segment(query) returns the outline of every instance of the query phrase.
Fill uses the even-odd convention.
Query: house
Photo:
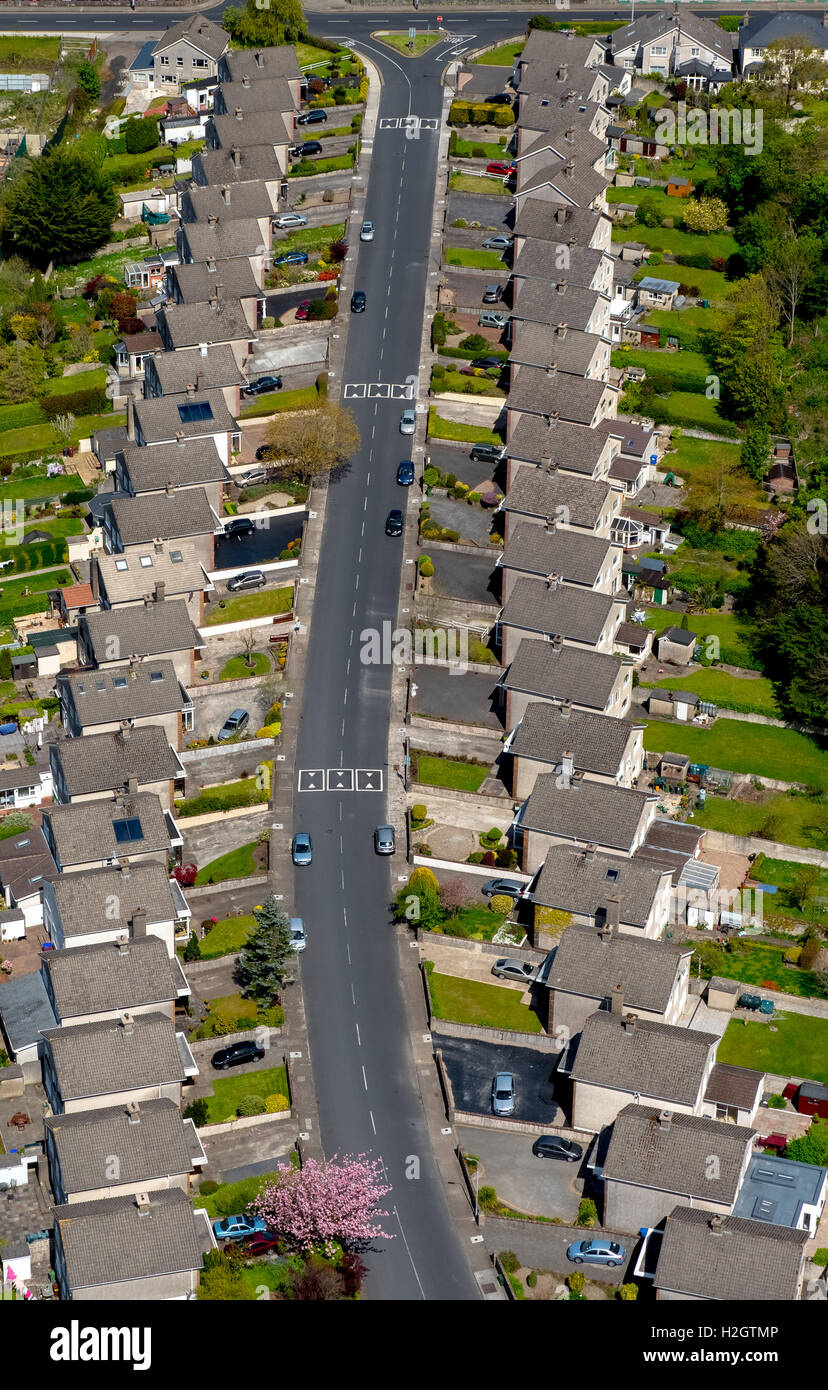
[[[544,368],[512,366],[510,392],[505,406],[511,418],[524,412],[550,419],[554,416],[567,422],[593,428],[608,415],[614,415],[617,408],[618,388],[600,380],[593,380],[566,373],[560,373],[556,362],[552,361]]]
[[[161,444],[149,448],[136,445],[127,446],[116,455],[115,489],[131,496],[164,495],[170,485],[176,489],[203,488],[213,510],[221,516],[225,500],[229,495],[231,478],[213,437],[209,436],[199,439],[180,439],[174,444]]]
[[[542,773],[537,777],[532,791],[515,816],[514,827],[515,848],[522,852],[524,872],[535,873],[545,860],[550,844],[567,844],[575,848],[591,846],[604,853],[629,857],[644,839],[647,829],[655,814],[657,798],[642,791],[592,782],[574,775],[568,783],[554,773]]]
[[[609,438],[600,431],[562,420],[554,411],[548,416],[529,414],[516,415],[507,411],[507,487],[511,487],[518,470],[523,464],[531,464],[549,475],[571,476],[592,479],[607,478],[612,456],[612,447]]]
[[[517,205],[515,213],[513,257],[517,262],[527,238],[538,240],[558,246],[566,246],[572,241],[583,247],[610,252],[612,223],[606,212],[580,207],[567,206],[563,204],[552,205],[543,199],[524,196]]]
[[[99,605],[97,599],[88,583],[80,583],[63,587],[58,592],[58,604],[61,621],[69,625],[74,625],[80,615],[84,614],[88,611],[95,611]]]
[[[141,379],[144,375],[146,359],[161,349],[161,340],[157,331],[153,329],[123,335],[114,345],[115,363],[119,377],[123,380],[132,380]]]
[[[631,660],[636,664],[642,663],[651,652],[654,635],[653,629],[649,628],[644,624],[632,621],[626,621],[621,623],[616,631],[614,642],[614,649],[616,653]]]
[[[524,466],[515,469],[513,482],[497,510],[504,518],[504,535],[507,545],[515,528],[525,522],[541,526],[554,519],[559,528],[581,535],[609,538],[614,517],[620,512],[621,496],[605,481],[560,474],[557,470],[547,474],[546,469]]]
[[[40,828],[33,828],[20,835],[0,839],[0,891],[7,908],[17,910],[23,914],[27,930],[44,922],[42,893],[45,883],[58,877],[59,870],[49,846]]]
[[[668,310],[672,308],[676,297],[680,291],[680,283],[669,280],[651,276],[645,276],[636,283],[638,308],[655,308]]]
[[[556,327],[562,324],[565,328],[598,335],[609,340],[609,297],[597,291],[570,284],[564,272],[559,277],[556,281],[523,278],[515,282],[515,290],[511,312],[512,319]],[[610,412],[608,406],[597,418],[601,419]],[[561,412],[563,419],[571,418]],[[578,422],[590,424],[589,420]]]
[[[228,35],[220,26],[203,16],[198,14],[170,26],[152,49],[150,86],[155,90],[181,86],[186,80],[217,76],[220,59],[230,45]]]
[[[610,919],[612,908],[619,919],[622,901],[617,893],[607,903],[607,916],[602,926],[568,925],[539,975],[548,993],[547,1031],[568,1039],[579,1034],[586,1019],[597,1009],[630,1009],[639,1017],[658,1023],[679,1023],[687,1001],[692,946],[655,940],[622,932]]]
[[[130,1302],[189,1299],[196,1296],[204,1254],[216,1245],[205,1209],[193,1209],[189,1196],[178,1189],[111,1198],[107,1201],[79,1202],[54,1208],[54,1261],[61,1299],[99,1304],[102,1299]]]
[[[688,878],[695,880],[693,886],[715,889],[718,882],[718,866],[701,862],[705,831],[696,825],[658,817],[651,824],[644,842],[637,851],[637,855],[670,870],[675,884],[687,883]]]
[[[564,644],[595,649],[604,652],[612,651],[614,634],[620,618],[619,605],[610,595],[591,591],[574,589],[561,583],[554,572],[546,580],[524,577],[517,580],[498,618],[504,666],[513,661],[523,638],[541,636],[550,641],[557,638]]]
[[[217,389],[222,389],[228,410],[236,417],[240,404],[240,391],[246,384],[246,377],[239,367],[231,344],[204,345],[200,347],[160,353],[148,360],[145,369],[144,392],[146,397],[182,395],[193,385],[196,393]],[[182,272],[193,272],[198,275],[210,273],[202,264],[181,267]]]
[[[529,152],[521,157],[517,165],[517,185],[514,196],[517,201],[527,197],[554,205],[573,206],[605,213],[607,207],[606,200],[607,174],[597,171],[592,162],[594,150],[590,149],[588,155],[580,158],[568,151],[564,158],[550,150],[547,138],[541,135]],[[602,164],[607,159],[605,149]]]
[[[581,246],[574,240],[562,244],[552,253],[553,261],[550,266],[550,249],[547,241],[524,236],[519,254],[513,257],[511,276],[513,281],[537,279],[548,282],[551,274],[565,275],[569,284],[598,292],[611,298],[613,287],[614,260],[611,255],[600,249]]]
[[[146,494],[136,497],[116,497],[106,508],[103,521],[104,538],[108,553],[129,555],[139,549],[145,553],[157,542],[189,541],[199,561],[208,572],[212,571],[214,563],[214,536],[221,523],[203,488],[188,487],[178,491],[172,485],[161,494]]]
[[[128,666],[133,660],[145,661],[160,658],[169,659],[184,686],[194,683],[196,653],[201,651],[202,639],[199,630],[193,625],[184,600],[164,597],[138,605],[109,610],[83,618],[79,628],[79,655],[82,664],[102,670]]]
[[[658,1301],[794,1301],[801,1297],[807,1234],[729,1215],[725,1216],[686,1206],[678,1206],[667,1216],[652,1284]]]
[[[128,669],[116,668],[105,671],[62,674],[56,682],[60,705],[60,717],[65,733],[74,736],[116,731],[124,725],[134,729],[150,724],[160,724],[164,729],[169,742],[178,752],[182,748],[183,732],[193,728],[193,708],[191,700],[182,687],[171,661],[132,662]]]
[[[170,812],[165,812],[155,794],[136,792],[116,795],[113,800],[97,800],[86,803],[56,804],[43,813],[43,833],[59,871],[63,874],[113,865],[123,858],[141,862],[151,859],[166,865],[173,845],[183,843]]]
[[[154,861],[130,863],[124,859],[114,867],[73,873],[50,879],[44,889],[43,920],[50,939],[57,948],[115,943],[126,934],[132,942],[151,936],[161,938],[171,959],[178,941],[186,938],[189,931],[190,909],[175,880],[170,880],[165,867]]]
[[[563,778],[574,776],[577,771],[587,780],[613,785],[631,786],[640,773],[644,764],[643,741],[644,724],[635,725],[597,713],[574,710],[568,701],[559,706],[539,702],[528,705],[520,723],[508,734],[503,751],[512,757],[511,793],[514,799],[522,800],[529,795],[540,773],[553,768]]]
[[[165,1098],[181,1104],[181,1086],[197,1077],[198,1070],[184,1033],[177,1033],[166,1014],[150,1012],[134,1016],[126,1012],[116,1019],[44,1031],[43,1084],[53,1112],[57,1115]]]
[[[177,396],[151,397],[127,402],[127,440],[139,446],[176,445],[186,447],[187,440],[212,438],[223,462],[228,464],[233,450],[240,448],[240,433],[238,424],[228,409],[222,392],[216,389],[199,391],[194,387]],[[199,309],[203,306],[177,306],[177,312],[187,316],[191,308]]]
[[[554,366],[558,374],[607,383],[610,363],[610,343],[599,335],[570,329],[564,322],[554,326],[515,319],[513,323],[512,345],[509,358],[513,379],[517,379],[517,368],[526,367],[548,371]],[[563,379],[560,384],[564,388],[567,383]]]
[[[530,701],[543,700],[558,704],[571,700],[572,708],[612,715],[622,719],[630,707],[631,668],[623,666],[615,656],[597,651],[538,640],[522,640],[514,659],[497,684],[505,699],[504,722],[508,729],[513,728],[523,716]]]
[[[196,544],[185,541],[171,542],[157,541],[143,551],[139,549],[110,555],[102,553],[94,554],[91,566],[91,579],[104,609],[114,609],[141,604],[148,598],[180,599],[185,602],[190,617],[196,627],[201,627],[204,615],[204,593],[214,591],[214,586],[198,556]]]
[[[151,1012],[164,1014],[173,1021],[177,1004],[186,1004],[189,988],[177,956],[169,957],[164,941],[153,935],[132,939],[125,933],[118,941],[49,951],[42,954],[41,977],[57,1020],[63,1028],[116,1019],[126,1010],[135,1015]]]
[[[553,930],[562,918],[580,926],[603,930],[608,926],[615,932],[632,937],[658,940],[670,915],[672,876],[669,869],[640,858],[620,859],[617,855],[600,853],[591,845],[580,851],[563,844],[550,847],[530,893],[534,906],[534,940],[536,945],[551,946],[560,935]]]
[[[244,370],[255,347],[257,336],[256,320],[252,317],[251,300],[223,299],[218,283],[210,299],[205,303],[176,304],[169,302],[157,312],[157,321],[164,348],[168,351],[224,344],[230,345],[238,367]],[[209,397],[215,396],[215,392],[204,392]]]
[[[260,113],[278,113],[282,118],[286,134],[291,141],[294,136],[294,118],[298,105],[294,98],[294,93],[286,80],[278,76],[271,76],[264,80],[255,81],[246,73],[237,81],[218,85],[213,94],[213,116],[234,116],[240,111],[244,117]]]
[[[715,73],[721,73],[725,81],[730,81],[733,67],[733,52],[730,36],[710,20],[680,11],[677,4],[672,13],[646,15],[612,32],[610,44],[613,65],[623,68],[664,77],[676,73],[680,66],[694,60],[706,65]]]
[[[61,804],[111,798],[115,794],[131,790],[151,793],[157,796],[165,810],[172,810],[175,789],[183,790],[185,770],[160,725],[149,725],[140,728],[101,733],[82,739],[61,739],[50,745],[50,760],[56,801]]]
[[[828,1192],[828,1169],[813,1164],[803,1163],[780,1157],[753,1153],[733,1213],[737,1217],[768,1223],[772,1226],[807,1232],[812,1238],[816,1236]]]
[[[587,1017],[575,1046],[574,1060],[566,1059],[573,1088],[572,1127],[597,1133],[613,1122],[624,1107],[633,1103],[653,1106],[659,1112],[665,1109],[701,1116],[705,1088],[714,1064],[718,1035],[639,1019],[635,1014],[598,1011]]]
[[[755,1133],[750,1127],[720,1124],[715,1120],[640,1104],[628,1104],[617,1114],[601,1166],[604,1188],[603,1220],[609,1229],[630,1232],[660,1225],[678,1205],[722,1217],[730,1216],[751,1158]],[[716,1155],[716,1166],[710,1164],[710,1155]]]
[[[692,662],[696,645],[698,641],[698,635],[690,630],[675,626],[664,629],[657,641],[657,655],[659,661],[685,666]]]
[[[207,149],[231,150],[235,147],[249,147],[268,146],[275,152],[280,169],[285,173],[289,164],[289,150],[293,138],[287,122],[280,112],[271,108],[263,110],[245,112],[241,105],[236,105],[231,115],[211,113],[205,129]]]
[[[212,184],[220,187],[229,183],[237,185],[252,181],[266,180],[272,196],[279,193],[284,175],[284,167],[271,143],[253,145],[234,142],[229,148],[205,149],[194,153],[192,160],[192,179],[194,184],[200,187]]]
[[[294,110],[299,107],[302,78],[294,48],[289,45],[253,49],[227,49],[219,61],[219,77],[222,83],[242,83],[246,80],[254,82],[281,79],[289,84]]]
[[[207,260],[171,267],[167,276],[167,290],[170,297],[178,304],[195,304],[209,302],[220,287],[220,294],[229,301],[240,301],[248,324],[256,326],[259,322],[263,298],[262,277],[246,257],[236,257],[222,262],[212,255]],[[207,384],[205,379],[201,389]]]
[[[537,64],[540,69],[546,71],[552,81],[559,83],[570,83],[575,72],[605,61],[607,43],[600,37],[591,35],[584,37],[575,36],[574,31],[561,32],[531,29],[526,43],[515,64],[515,84],[521,92],[525,90],[526,70],[530,64]]]
[[[763,1072],[717,1062],[711,1072],[704,1098],[703,1113],[732,1125],[753,1126],[762,1099],[765,1076]]]
[[[502,572],[502,590],[504,602],[508,600],[521,576],[526,575],[544,579],[555,574],[563,585],[580,591],[613,595],[621,586],[621,552],[619,548],[601,537],[585,536],[558,526],[556,519],[552,518],[543,527],[526,521],[514,525],[497,563]]]
[[[0,773],[0,817],[12,811],[40,805],[50,800],[53,794],[52,774],[48,766],[26,765],[18,768],[3,769]]]
[[[753,79],[762,67],[768,46],[773,42],[800,40],[815,50],[824,62],[828,62],[828,22],[824,12],[820,15],[815,14],[774,12],[752,16],[746,10],[742,16],[736,39],[738,68],[743,77]]]
[[[267,205],[270,200],[265,185],[245,185],[233,195],[232,185],[226,184],[219,193],[221,212],[208,210],[216,198],[216,193],[208,189],[200,190],[196,196],[199,204],[205,211],[205,221],[190,221],[180,225],[177,234],[177,244],[182,264],[205,262],[212,256],[219,264],[228,259],[246,259],[257,274],[257,284],[262,284],[264,272],[269,266],[272,237],[271,221],[274,210]],[[260,187],[260,195],[263,199],[261,212],[243,217],[225,215],[234,207],[233,196],[238,201],[248,201],[252,196],[249,189]]]
[[[44,1121],[46,1154],[55,1203],[60,1206],[120,1198],[141,1192],[177,1190],[189,1195],[192,1179],[208,1161],[192,1119],[183,1120],[171,1099],[157,1099],[138,1104],[49,1117]],[[118,1165],[111,1163],[111,1155],[118,1154]]]

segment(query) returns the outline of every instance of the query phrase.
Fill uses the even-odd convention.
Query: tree
[[[0,238],[5,254],[21,256],[37,267],[46,267],[52,262],[60,265],[83,259],[108,240],[117,210],[117,198],[110,181],[91,156],[58,147],[52,151],[49,147],[43,155],[23,169],[5,190],[0,211]]]
[[[828,1165],[828,1121],[814,1119],[805,1135],[791,1141],[787,1146],[785,1152],[785,1157],[797,1161],[822,1166]]]
[[[711,233],[721,231],[727,226],[728,218],[728,210],[726,204],[719,198],[701,198],[697,200],[687,200],[682,209],[683,220],[686,228],[691,231]]]
[[[770,434],[763,426],[759,425],[748,428],[747,432],[740,451],[740,464],[751,477],[757,481],[761,480],[768,465],[771,446]]]
[[[312,1255],[301,1267],[289,1271],[287,1286],[289,1298],[304,1301],[341,1301],[346,1297],[343,1276],[334,1266]]]
[[[63,449],[70,447],[75,423],[75,416],[71,413],[57,415],[52,422],[53,433],[56,447]]]
[[[267,8],[258,7],[255,0],[247,0],[246,8],[229,7],[223,12],[222,25],[236,44],[242,47],[262,47],[292,44],[307,38],[307,23],[299,0],[269,0]]]
[[[125,136],[127,152],[131,154],[143,153],[156,148],[159,142],[158,135],[158,121],[152,118],[143,118],[135,117],[128,121],[125,128]]]
[[[759,74],[760,83],[774,92],[784,106],[784,115],[788,114],[795,98],[800,91],[823,82],[825,70],[821,55],[802,34],[793,34],[770,42],[764,51],[762,67]]]
[[[204,1265],[197,1292],[197,1298],[201,1301],[255,1301],[256,1295],[252,1287],[243,1277],[241,1266],[233,1262],[223,1250],[211,1250],[204,1257]]]
[[[92,101],[96,101],[100,95],[101,89],[100,77],[94,64],[88,61],[83,61],[78,65],[77,74],[78,84]]]
[[[353,413],[346,408],[322,402],[311,412],[278,414],[269,427],[268,443],[284,472],[293,477],[307,479],[337,470],[360,448],[361,439]]]
[[[409,878],[408,884],[397,893],[394,902],[396,920],[407,921],[413,926],[425,930],[429,930],[443,921],[446,914],[445,909],[441,903],[440,888],[436,877],[430,869],[422,866],[414,870]]]
[[[786,347],[790,349],[793,344],[797,311],[806,288],[819,260],[821,248],[817,238],[810,236],[797,237],[793,225],[789,224],[787,235],[778,242],[773,260],[766,273],[771,289],[779,296],[788,330]]]
[[[0,399],[5,403],[17,403],[30,400],[47,373],[43,353],[39,348],[18,339],[8,346],[0,349]]]
[[[388,1213],[380,1209],[381,1201],[392,1189],[385,1179],[381,1162],[363,1154],[325,1160],[307,1159],[300,1169],[280,1167],[276,1180],[265,1187],[254,1200],[251,1208],[264,1219],[269,1229],[290,1247],[300,1251],[322,1250],[329,1255],[335,1254],[337,1245],[358,1250],[375,1238],[392,1238],[379,1224]]]
[[[293,957],[289,919],[272,893],[262,905],[253,909],[256,925],[241,951],[237,972],[244,997],[254,999],[264,1007],[271,1003],[282,987],[289,973],[289,963]]]
[[[254,666],[253,656],[259,641],[256,629],[244,631],[241,635],[241,643],[244,659],[244,663],[250,670]]]

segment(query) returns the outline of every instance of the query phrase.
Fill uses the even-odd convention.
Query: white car
[[[291,917],[290,921],[291,945],[293,950],[297,952],[306,950],[307,938],[304,926],[303,919],[298,917]]]
[[[371,241],[374,239],[374,225],[372,221],[364,221],[361,228],[360,235],[360,240],[364,242]]]
[[[273,226],[280,229],[303,226],[307,225],[308,220],[306,216],[296,213],[287,213],[281,215],[273,221]]]

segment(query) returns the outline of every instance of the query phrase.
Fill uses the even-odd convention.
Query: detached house
[[[189,80],[217,76],[219,59],[229,46],[228,34],[218,25],[200,14],[170,26],[151,50],[150,85],[156,89],[177,88]]]
[[[554,924],[558,913],[564,913],[576,925],[604,931],[608,928],[613,932],[611,943],[617,934],[653,940],[659,939],[670,914],[672,875],[669,869],[636,856],[627,860],[612,854],[598,853],[592,845],[580,851],[564,845],[554,845],[548,851],[543,865],[531,891],[534,907],[534,937],[537,945],[554,945],[554,936],[550,931],[550,913]]]
[[[157,1190],[178,1190],[186,1195],[190,1193],[192,1178],[202,1170],[208,1161],[192,1120],[183,1120],[171,1099],[159,1099],[45,1119],[46,1154],[56,1205],[98,1202]],[[116,1167],[110,1160],[114,1153],[120,1158]]]
[[[511,789],[513,797],[519,801],[529,795],[540,773],[553,769],[565,776],[573,777],[577,770],[585,779],[611,785],[630,786],[643,768],[643,724],[636,725],[595,713],[574,710],[569,702],[559,706],[543,702],[529,703],[521,720],[508,736],[503,751],[513,758]]]
[[[613,32],[610,43],[613,65],[663,77],[670,75],[687,78],[691,85],[707,85],[702,82],[696,83],[692,78],[718,75],[720,81],[730,81],[733,67],[733,49],[731,36],[710,20],[682,11],[676,5],[672,13],[646,15]]]

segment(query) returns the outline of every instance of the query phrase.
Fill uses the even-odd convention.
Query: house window
[[[213,416],[211,405],[207,402],[194,402],[178,406],[178,412],[182,423],[190,423],[200,421],[211,420]]]
[[[203,58],[193,58],[192,63],[193,68],[198,68],[202,69],[207,68],[207,60]]]
[[[666,55],[668,49],[664,46],[653,46],[651,51],[653,56],[661,56]]]
[[[128,568],[128,563],[126,559],[117,559],[115,562],[115,566],[116,570],[121,571],[126,571]]]
[[[169,66],[169,57],[163,56],[159,59],[160,65],[165,66]]]
[[[151,555],[142,555],[140,558],[140,563],[141,567],[152,567],[153,562]]]
[[[184,67],[184,60],[182,56],[176,57],[176,63],[177,67]]]
[[[119,689],[126,688],[127,684],[127,679],[123,676],[117,676],[112,678],[112,685],[114,689]]]
[[[691,57],[698,57],[701,50],[697,47],[692,47],[690,51]]]
[[[114,820],[113,825],[116,841],[119,845],[124,843],[141,841],[145,838],[140,819],[132,817]]]

